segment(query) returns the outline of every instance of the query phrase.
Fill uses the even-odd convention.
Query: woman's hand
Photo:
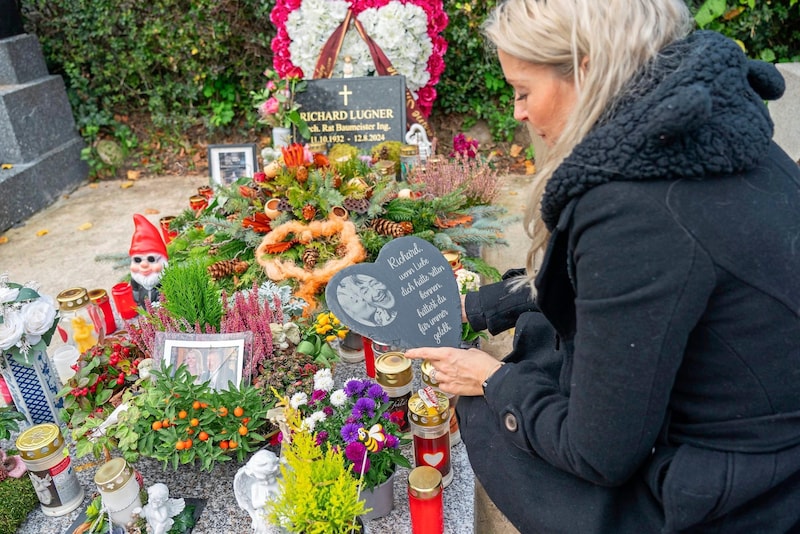
[[[500,362],[492,356],[478,349],[468,349],[444,348],[421,348],[406,350],[405,356],[412,359],[428,359],[435,370],[432,377],[443,391],[450,394],[472,396],[483,395],[482,383],[501,366]]]

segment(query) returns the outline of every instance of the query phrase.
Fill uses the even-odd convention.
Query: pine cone
[[[304,183],[308,180],[308,176],[309,174],[308,169],[304,166],[299,166],[296,170],[296,180],[300,183]]]
[[[231,260],[222,260],[214,263],[208,266],[207,271],[210,277],[215,281],[234,274],[242,274],[249,268],[249,262],[233,259]]]
[[[413,225],[409,222],[395,222],[382,218],[378,218],[371,221],[370,225],[378,234],[395,237],[401,237],[409,234],[413,232]]]
[[[209,248],[208,253],[209,256],[215,256],[219,253],[219,249],[217,246],[213,246]]]
[[[304,268],[308,270],[312,270],[315,266],[318,260],[320,255],[319,251],[313,248],[306,248],[303,253],[302,257],[304,266]]]
[[[341,244],[336,247],[335,252],[335,256],[340,258],[346,256],[348,249],[346,245],[345,244]]]
[[[308,204],[303,207],[302,211],[302,215],[305,220],[310,221],[313,219],[317,211],[315,207],[309,204]]]

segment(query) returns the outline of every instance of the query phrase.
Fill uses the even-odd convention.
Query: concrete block
[[[786,81],[786,90],[781,99],[769,103],[768,108],[775,125],[774,141],[784,149],[794,161],[800,161],[800,63],[794,63],[780,63],[776,65]]]
[[[14,166],[10,169],[0,170],[0,233],[1,233],[55,202],[62,195],[73,191],[88,179],[88,166],[81,158],[81,151],[85,145],[80,137],[76,136],[64,144],[44,154],[32,162]]]
[[[30,162],[72,139],[76,134],[75,123],[67,97],[63,81],[60,76],[47,76],[26,84],[6,86],[0,86],[0,162],[20,164]]]
[[[38,39],[34,35],[24,34],[0,40],[0,86],[9,85],[23,84],[48,75],[45,62]]]

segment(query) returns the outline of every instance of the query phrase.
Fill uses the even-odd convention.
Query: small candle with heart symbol
[[[446,487],[453,479],[451,464],[450,430],[449,423],[450,414],[449,409],[449,400],[445,394],[434,390],[431,386],[427,386],[411,396],[408,405],[409,419],[413,436],[413,449],[416,466],[429,466],[437,469],[442,474],[442,486]]]
[[[412,390],[413,372],[410,361],[400,352],[388,352],[375,359],[376,380],[383,388],[390,399],[389,413],[402,412],[402,421],[400,425],[400,430],[405,433],[409,430],[408,415],[408,405]]]

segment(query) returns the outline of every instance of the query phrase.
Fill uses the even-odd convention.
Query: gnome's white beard
[[[143,287],[148,290],[154,288],[160,281],[162,274],[161,270],[160,272],[153,273],[149,275],[143,275],[139,273],[131,273],[131,278],[141,285]]]

